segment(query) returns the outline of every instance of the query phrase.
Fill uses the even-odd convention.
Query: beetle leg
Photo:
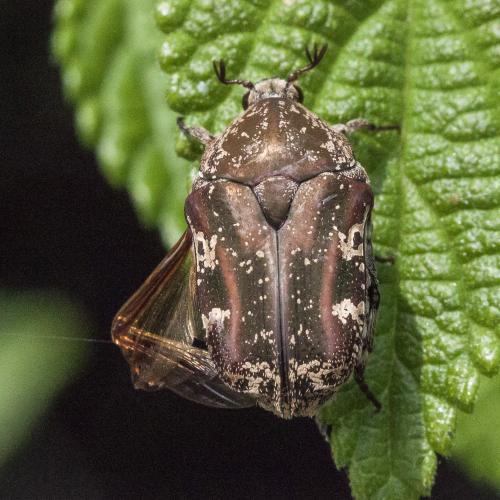
[[[354,374],[354,378],[356,382],[361,390],[372,404],[375,408],[376,412],[379,412],[382,406],[376,397],[371,391],[366,383],[364,379],[364,368],[362,365],[358,365],[355,369]]]
[[[376,131],[397,130],[401,129],[399,125],[382,125],[378,126],[364,119],[353,119],[344,124],[337,124],[331,125],[335,132],[341,133],[345,135],[355,132],[359,130],[364,130],[378,132]]]
[[[185,124],[183,117],[177,117],[177,124],[182,133],[189,138],[193,138],[199,141],[205,145],[209,144],[215,137],[214,135],[210,134],[207,130],[202,127],[197,126],[193,127],[190,127]]]

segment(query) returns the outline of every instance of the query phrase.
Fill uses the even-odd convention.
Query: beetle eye
[[[249,96],[250,92],[246,92],[243,96],[242,101],[242,105],[244,110],[246,110],[247,109],[249,104],[248,105]]]
[[[302,89],[298,86],[294,85],[294,88],[297,90],[298,94],[298,99],[297,99],[299,103],[303,103],[304,97]]]

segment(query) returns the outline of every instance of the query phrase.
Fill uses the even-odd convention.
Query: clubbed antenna
[[[225,64],[223,60],[213,61],[213,66],[218,79],[221,83],[226,84],[236,84],[241,85],[249,89],[253,89],[254,85],[252,82],[244,80],[236,79],[230,80],[226,79],[226,71]]]
[[[327,43],[320,48],[314,43],[312,55],[308,47],[305,51],[308,61],[309,59],[309,64],[306,66],[298,69],[291,73],[287,78],[287,82],[290,83],[298,79],[299,76],[304,73],[311,70],[319,64],[327,50],[328,46]]]

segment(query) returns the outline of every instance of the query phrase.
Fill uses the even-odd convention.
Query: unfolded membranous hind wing
[[[253,399],[232,390],[220,379],[206,347],[203,331],[196,310],[196,297],[192,264],[192,236],[188,229],[177,243],[132,297],[124,304],[115,317],[112,326],[112,336],[114,341],[122,350],[130,366],[135,387],[147,390],[154,390],[168,388],[185,398],[209,406],[223,408],[238,408],[252,406],[256,403]]]

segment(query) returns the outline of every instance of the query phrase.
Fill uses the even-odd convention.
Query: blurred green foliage
[[[156,29],[153,16],[154,0],[63,0],[56,3],[55,11],[56,23],[53,40],[54,53],[63,67],[63,85],[66,96],[76,104],[76,123],[82,142],[94,147],[104,174],[112,185],[127,188],[143,222],[158,227],[166,244],[172,244],[185,228],[182,208],[189,186],[191,166],[175,154],[175,142],[177,135],[175,115],[168,107],[164,99],[166,79],[159,70],[156,56],[161,40],[161,33]]]
[[[401,123],[402,133],[362,134],[352,139],[355,153],[370,175],[376,196],[374,215],[374,243],[378,253],[396,256],[395,266],[379,266],[382,300],[374,350],[365,375],[384,407],[377,415],[351,382],[321,411],[320,419],[332,426],[331,442],[337,467],[348,467],[353,494],[358,498],[407,499],[429,494],[436,469],[436,453],[449,454],[453,440],[457,410],[471,412],[477,397],[479,374],[494,375],[500,364],[500,274],[500,140],[500,32],[495,27],[500,19],[500,0],[370,0],[362,3],[345,0],[252,1],[174,0],[160,2],[132,0],[60,0],[57,5],[57,24],[54,39],[55,52],[61,64],[66,91],[75,104],[79,129],[85,141],[95,146],[106,176],[117,185],[126,186],[144,219],[156,224],[170,243],[178,232],[189,175],[187,164],[174,155],[174,114],[165,106],[163,91],[171,108],[186,117],[187,124],[200,124],[217,134],[241,112],[242,88],[217,84],[211,61],[224,58],[230,76],[256,80],[273,75],[283,75],[304,62],[304,47],[314,42],[329,44],[329,51],[320,66],[301,80],[306,105],[333,124],[361,116],[377,123]],[[180,136],[176,151],[189,160],[200,159],[200,149]],[[164,75],[155,68],[153,54],[157,50]],[[159,29],[153,28],[153,11]]]
[[[0,291],[0,338],[2,342],[0,353],[0,440],[0,468],[24,444],[29,441],[31,432],[36,425],[43,425],[43,414],[48,410],[60,391],[80,369],[87,353],[87,345],[73,341],[77,337],[87,337],[88,333],[85,320],[80,309],[65,296],[54,292],[43,291],[29,292],[12,292]]]

